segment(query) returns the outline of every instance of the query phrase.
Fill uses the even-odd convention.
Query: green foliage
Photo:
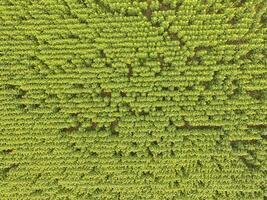
[[[266,187],[267,79],[266,60],[266,3],[262,0],[243,1],[187,0],[61,0],[26,1],[0,0],[0,199],[177,199],[266,199]]]

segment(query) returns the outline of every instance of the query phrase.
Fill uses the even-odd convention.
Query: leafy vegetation
[[[263,0],[80,0],[60,0],[26,1],[0,0],[0,199],[187,199],[266,199],[266,148],[267,120],[266,15],[267,3]]]

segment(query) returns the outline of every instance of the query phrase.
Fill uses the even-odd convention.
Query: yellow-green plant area
[[[101,199],[135,200],[140,199],[157,200],[265,200],[267,196],[267,162],[267,67],[266,62],[267,12],[267,2],[262,0],[0,0],[0,200],[19,200],[34,199],[38,200],[59,199],[82,200]]]

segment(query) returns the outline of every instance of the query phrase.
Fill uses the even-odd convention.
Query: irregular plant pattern
[[[189,199],[263,200],[267,198],[266,184],[267,100],[267,71],[266,64],[267,10],[266,0],[45,0],[0,0],[0,199],[150,199]]]

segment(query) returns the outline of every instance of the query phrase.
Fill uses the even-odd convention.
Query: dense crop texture
[[[172,200],[186,199],[265,200],[267,196],[266,192],[267,103],[267,76],[266,57],[267,17],[265,0],[45,0],[0,0],[0,200],[49,199],[101,199],[122,199]]]

